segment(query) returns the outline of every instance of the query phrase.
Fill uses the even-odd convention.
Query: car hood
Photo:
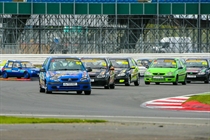
[[[146,70],[147,68],[143,66],[139,66],[137,67],[141,70]]]
[[[174,68],[150,68],[146,71],[153,73],[164,73],[173,72],[178,69]]]
[[[93,68],[91,72],[88,72],[88,74],[94,76],[94,75],[98,75],[103,72],[106,72],[106,69],[95,69]]]
[[[115,72],[116,74],[125,72],[129,69],[127,68],[115,68]]]
[[[48,71],[46,74],[47,77],[51,77],[62,78],[66,78],[73,77],[78,78],[83,76],[81,75],[85,72],[83,71]]]
[[[187,72],[200,72],[201,70],[205,70],[207,68],[187,68]]]

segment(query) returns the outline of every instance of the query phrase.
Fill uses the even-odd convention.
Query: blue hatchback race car
[[[14,77],[20,78],[22,77],[26,79],[33,77],[38,77],[39,75],[40,70],[39,68],[35,68],[30,61],[16,60],[8,60],[4,66],[3,65],[2,72],[2,76],[3,78]]]
[[[78,95],[79,94],[82,94],[83,90],[85,95],[90,95],[91,93],[91,83],[90,78],[88,74],[88,72],[92,71],[92,69],[84,66],[80,59],[76,57],[55,56],[51,56],[53,57],[48,57],[44,62],[40,71],[39,80],[40,92],[51,93],[53,92],[51,91],[76,91]]]

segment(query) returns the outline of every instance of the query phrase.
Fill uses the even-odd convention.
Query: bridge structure
[[[36,0],[22,1],[0,0],[0,54],[46,54],[67,54],[116,53],[160,53],[164,48],[166,53],[210,53],[210,0],[157,0],[153,1],[121,0]],[[175,41],[161,42],[162,38],[182,38],[182,41],[176,40]],[[175,52],[175,49],[166,49],[167,48],[177,48],[180,52]],[[191,40],[186,42],[186,38]]]

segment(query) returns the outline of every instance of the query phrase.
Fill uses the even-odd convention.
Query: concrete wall
[[[86,56],[99,56],[116,57],[133,57],[134,59],[143,58],[151,58],[168,57],[181,57],[186,58],[199,57],[210,57],[210,53],[135,53],[135,54],[128,53],[126,54],[0,54],[0,60],[9,60],[7,59],[14,60],[28,60],[35,64],[42,64],[46,57],[51,56],[75,56],[79,57]]]

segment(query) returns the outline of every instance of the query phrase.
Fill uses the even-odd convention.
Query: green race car
[[[173,85],[178,85],[178,83],[182,83],[182,85],[186,85],[187,82],[186,77],[186,67],[183,63],[180,58],[156,58],[158,59],[154,59],[152,63],[149,67],[145,73],[144,78],[144,80],[145,84],[156,83],[156,84],[165,83],[173,83]]]

